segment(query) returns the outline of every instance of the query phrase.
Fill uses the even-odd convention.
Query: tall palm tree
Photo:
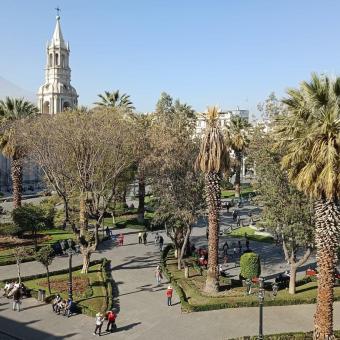
[[[38,113],[38,110],[36,106],[27,101],[22,98],[19,99],[6,97],[6,100],[0,100],[0,120],[1,124],[0,139],[0,150],[4,156],[11,159],[11,172],[13,191],[13,200],[14,208],[21,206],[22,192],[22,159],[26,153],[25,146],[21,143],[16,131],[16,123],[21,120],[27,117],[32,116]]]
[[[306,193],[315,200],[314,206],[315,222],[316,227],[315,236],[317,252],[317,261],[319,269],[316,313],[314,317],[314,339],[335,339],[333,332],[333,293],[336,259],[340,233],[340,210],[339,206],[340,186],[340,77],[332,79],[326,76],[320,76],[313,74],[310,82],[302,82],[299,89],[288,89],[288,98],[283,101],[288,109],[288,114],[281,117],[277,120],[277,132],[278,141],[277,145],[285,153],[281,163],[286,170],[292,183],[300,190]]]
[[[117,91],[110,92],[105,90],[104,94],[99,94],[98,97],[102,100],[94,103],[95,105],[109,107],[117,107],[127,109],[131,111],[133,111],[135,108],[132,103],[128,94],[124,93],[125,94],[120,94],[118,89]]]
[[[213,293],[218,291],[219,287],[217,265],[218,267],[218,252],[219,230],[219,212],[221,204],[221,194],[220,185],[221,173],[229,169],[229,153],[226,140],[219,126],[219,115],[217,107],[209,107],[207,117],[207,126],[201,142],[200,149],[196,162],[196,168],[201,170],[205,175],[205,186],[208,211],[208,226],[209,230],[208,247],[208,269],[206,282],[204,290],[208,293]]]
[[[231,147],[234,152],[235,158],[235,180],[234,184],[235,188],[235,196],[236,198],[240,197],[241,171],[242,161],[243,160],[245,148],[249,145],[248,133],[247,130],[250,126],[247,120],[242,117],[238,116],[232,116],[229,127],[228,136],[229,142]]]

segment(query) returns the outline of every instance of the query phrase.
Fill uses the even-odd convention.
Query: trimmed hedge
[[[245,253],[241,256],[240,261],[240,266],[241,270],[240,275],[243,277],[247,279],[251,279],[255,277],[259,277],[261,273],[261,271],[260,258],[258,254],[251,252],[247,253]]]

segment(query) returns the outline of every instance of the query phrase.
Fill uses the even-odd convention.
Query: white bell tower
[[[71,85],[71,70],[69,66],[69,59],[70,51],[69,44],[65,42],[62,33],[60,23],[60,18],[59,14],[56,18],[56,24],[53,36],[51,42],[48,43],[46,48],[47,58],[45,73],[45,83],[39,88],[37,96],[38,96],[38,107],[41,113],[50,114],[55,114],[68,109],[77,107],[78,101],[78,96],[76,90]]]

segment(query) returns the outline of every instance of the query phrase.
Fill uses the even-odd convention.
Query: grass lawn
[[[74,301],[95,311],[106,312],[106,297],[105,299],[106,292],[100,269],[102,264],[98,264],[96,265],[90,266],[88,274],[81,274],[80,270],[73,272],[73,295]],[[59,275],[51,276],[51,294],[60,293],[62,297],[68,299],[67,288],[68,273]],[[46,278],[42,278],[34,280],[24,281],[24,283],[28,288],[36,290],[41,289],[45,289],[48,297],[47,281]]]
[[[231,190],[221,190],[221,197],[224,198],[234,198],[235,196],[235,190],[233,189],[229,189]],[[241,197],[248,197],[249,193],[254,193],[254,189],[250,186],[246,187],[241,187]]]
[[[190,276],[187,280],[184,276],[184,271],[177,270],[177,260],[170,256],[167,261],[167,268],[179,286],[183,289],[188,303],[194,307],[199,307],[195,310],[204,310],[248,306],[258,306],[258,287],[253,287],[251,295],[245,295],[245,287],[232,287],[230,290],[230,279],[220,277],[221,292],[214,296],[208,296],[201,292],[205,282],[206,274],[204,270],[202,276],[197,273],[191,266],[190,271]],[[278,295],[274,298],[271,291],[265,291],[265,305],[285,305],[307,303],[314,303],[316,298],[317,288],[317,282],[310,282],[297,287],[295,295],[290,295],[286,289],[279,290]],[[340,287],[335,287],[334,292],[335,300],[340,300]]]
[[[251,240],[262,242],[266,242],[269,243],[273,242],[273,238],[269,236],[259,235],[255,235],[255,230],[249,227],[241,227],[239,228],[234,230],[227,234],[228,235],[231,237],[240,238],[246,237],[245,236],[246,233],[250,241]]]
[[[38,243],[38,247],[46,245],[51,245],[59,240],[67,239],[75,237],[73,233],[69,231],[65,231],[60,229],[52,229],[48,230],[40,231],[39,234],[45,235],[48,237],[43,238],[43,241]],[[17,246],[14,242],[12,245],[9,241],[6,245],[5,249],[0,250],[0,266],[12,263],[15,263],[15,259],[13,259],[13,252]],[[32,238],[31,244],[24,247],[30,249],[34,249],[33,243],[34,243]]]

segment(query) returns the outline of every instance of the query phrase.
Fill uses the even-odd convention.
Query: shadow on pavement
[[[6,339],[25,340],[48,339],[63,340],[61,339],[70,338],[78,334],[79,333],[72,333],[61,336],[56,336],[47,332],[31,328],[26,325],[33,323],[40,321],[41,320],[33,320],[29,322],[22,323],[0,316],[0,339]]]
[[[44,306],[46,306],[46,303],[42,303],[44,304],[40,304],[27,307],[21,309],[23,310],[23,311],[39,307]]]
[[[134,322],[136,323],[132,323],[128,325],[122,327],[118,327],[116,331],[116,332],[125,331],[129,330],[138,325],[142,323],[140,322]]]

